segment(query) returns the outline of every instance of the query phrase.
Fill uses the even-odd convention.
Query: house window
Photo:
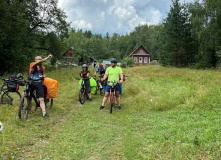
[[[137,62],[137,57],[134,57],[134,60],[136,64]]]
[[[139,57],[139,63],[142,63],[143,57]]]
[[[147,59],[149,58],[145,57],[144,59],[144,63],[147,63]]]

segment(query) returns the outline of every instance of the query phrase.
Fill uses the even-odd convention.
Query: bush
[[[121,67],[132,67],[134,64],[135,63],[133,58],[129,57],[124,58],[121,62]]]
[[[149,63],[152,65],[157,65],[159,63],[155,60],[154,60]]]

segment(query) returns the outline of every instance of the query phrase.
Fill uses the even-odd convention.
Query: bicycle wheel
[[[52,109],[53,103],[53,99],[51,99],[51,103],[49,109],[50,111]]]
[[[14,101],[15,105],[18,105],[21,98],[21,96],[19,92],[18,91],[14,92],[11,92],[5,91],[2,96],[1,99],[1,103],[4,104],[8,104],[12,105],[12,104]]]
[[[79,102],[82,104],[86,103],[85,102],[86,95],[85,94],[85,89],[83,89],[81,88],[79,92]]]
[[[19,110],[18,115],[20,119],[24,116],[25,120],[27,120],[29,112],[29,97],[24,95],[23,95],[20,101],[19,106]]]
[[[114,105],[113,98],[114,100],[114,93],[112,91],[111,96],[111,104],[110,113],[112,113],[112,109]]]

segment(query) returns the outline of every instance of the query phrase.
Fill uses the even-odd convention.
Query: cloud
[[[84,29],[89,30],[93,29],[93,25],[90,23],[88,23],[83,20],[75,20],[77,21],[73,21],[73,25],[77,27],[76,28],[80,29]]]
[[[128,33],[134,30],[135,27],[140,24],[146,24],[150,25],[159,24],[162,20],[162,19],[166,17],[166,12],[169,12],[170,1],[168,0],[109,0],[59,0],[59,7],[65,11],[68,17],[68,21],[71,22],[71,26],[76,29],[84,29],[90,30],[94,33],[102,34],[105,35],[108,31],[110,35],[114,33],[124,34]]]

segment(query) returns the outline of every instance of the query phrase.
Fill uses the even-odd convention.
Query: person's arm
[[[86,77],[89,78],[90,72],[88,72]]]
[[[83,75],[81,71],[79,74],[82,79]]]
[[[96,78],[97,71],[98,72],[99,72],[100,68],[98,67],[94,74]]]
[[[120,79],[119,83],[123,83],[123,73],[120,73],[120,77],[121,81]]]
[[[44,62],[48,59],[52,58],[52,55],[50,53],[49,56],[43,59],[36,62],[34,62],[33,67],[35,67],[40,64]]]
[[[101,81],[104,81],[108,76],[109,75],[105,73],[103,78],[101,78]]]

